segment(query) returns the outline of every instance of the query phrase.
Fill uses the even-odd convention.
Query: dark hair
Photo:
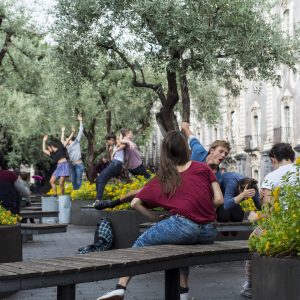
[[[180,165],[186,164],[189,160],[190,153],[187,142],[183,134],[177,131],[171,131],[166,134],[163,140],[160,153],[160,163],[159,168],[157,174],[157,178],[159,179],[163,192],[169,196],[172,196],[175,192],[181,181],[180,175],[176,167]]]
[[[60,148],[62,145],[61,141],[54,139],[52,141],[51,139],[48,143],[49,146],[54,146],[52,147]]]
[[[132,130],[128,129],[130,128],[123,128],[120,130],[120,134],[121,133],[123,137]]]
[[[1,169],[6,170],[8,169],[6,161],[4,156],[1,150],[0,153],[0,165]]]
[[[277,143],[275,144],[274,144],[270,151],[269,156],[270,158],[274,158],[278,160],[278,162],[280,162],[284,160],[291,160],[293,163],[295,159],[295,153],[291,145],[287,143]]]
[[[112,139],[116,140],[116,135],[112,132],[107,134],[106,133],[105,139],[107,140]]]
[[[240,179],[238,183],[237,188],[236,195],[237,195],[242,191],[245,189],[245,188],[247,184],[247,189],[256,189],[254,190],[258,191],[258,187],[257,185],[258,181],[254,179],[246,177],[247,178]]]

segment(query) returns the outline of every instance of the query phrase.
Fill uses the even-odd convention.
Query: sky
[[[25,6],[28,11],[36,24],[37,25],[42,27],[43,28],[49,28],[53,23],[53,18],[49,13],[48,11],[52,9],[54,6],[56,2],[56,0],[16,0],[16,3]]]

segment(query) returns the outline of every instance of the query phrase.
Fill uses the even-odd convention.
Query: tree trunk
[[[112,117],[111,110],[107,109],[106,110],[106,125],[107,133],[111,133],[112,131]]]
[[[185,62],[183,62],[182,68],[180,73],[180,77],[179,82],[180,80],[181,97],[182,101],[183,115],[182,117],[184,122],[190,122],[190,99],[188,86],[187,75],[186,77],[187,71],[187,66]]]
[[[94,165],[95,155],[95,146],[94,137],[89,137],[88,140],[87,157],[87,172],[86,172],[88,180],[92,183],[93,182],[93,178],[92,177]]]

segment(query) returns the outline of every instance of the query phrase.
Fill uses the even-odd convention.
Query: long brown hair
[[[174,131],[168,132],[163,140],[160,153],[160,163],[159,168],[157,174],[157,178],[159,179],[163,192],[170,197],[174,194],[181,181],[180,175],[176,167],[180,165],[186,164],[189,160],[190,153],[187,142],[184,136],[180,132]]]

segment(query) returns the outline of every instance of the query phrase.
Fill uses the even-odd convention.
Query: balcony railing
[[[245,137],[245,144],[244,151],[247,152],[255,150],[258,150],[260,146],[260,135],[248,135],[246,136]]]
[[[274,143],[284,142],[285,143],[292,143],[293,141],[293,128],[291,127],[278,127],[280,128],[275,128],[273,131],[273,139]]]

